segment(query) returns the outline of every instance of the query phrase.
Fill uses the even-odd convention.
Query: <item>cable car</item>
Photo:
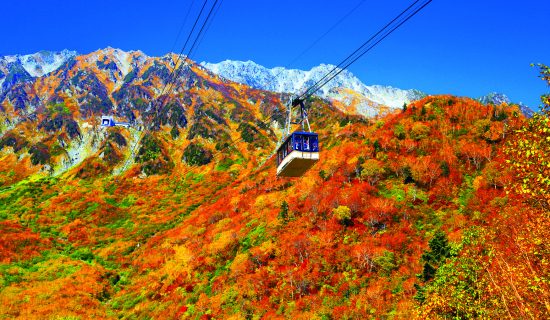
[[[101,126],[104,127],[108,127],[121,126],[128,127],[131,125],[127,122],[115,122],[113,116],[102,116],[101,119]]]
[[[102,116],[101,119],[101,126],[106,127],[113,127],[115,126],[115,122],[112,116]]]
[[[287,137],[285,141],[280,147],[277,152],[277,175],[287,177],[297,177],[301,176],[319,160],[319,155],[318,134],[312,132],[296,131]]]
[[[300,177],[316,163],[319,159],[319,145],[318,134],[311,131],[306,111],[303,100],[296,99],[289,104],[289,114],[284,137],[281,144],[277,150],[277,176],[286,177]],[[300,109],[301,117],[295,122],[292,121],[292,107],[300,104]],[[295,131],[290,134],[291,124],[301,124],[302,130]],[[306,124],[309,131],[305,131]]]

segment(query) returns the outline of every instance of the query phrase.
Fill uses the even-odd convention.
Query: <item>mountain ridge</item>
[[[24,157],[27,151],[34,165],[40,164],[46,172],[52,171],[59,174],[81,165],[90,159],[99,159],[104,172],[121,172],[123,157],[133,163],[134,159],[126,145],[113,145],[97,126],[101,115],[109,115],[132,124],[132,130],[146,125],[156,131],[168,131],[175,140],[180,135],[187,136],[188,140],[218,138],[217,143],[194,141],[204,146],[210,145],[209,150],[203,149],[205,155],[225,144],[234,136],[246,137],[248,143],[257,144],[251,137],[263,136],[261,144],[266,145],[273,142],[272,138],[279,135],[284,122],[284,104],[290,96],[254,88],[222,78],[203,66],[190,62],[181,68],[181,76],[171,90],[163,92],[177,56],[173,53],[162,57],[150,57],[140,51],[125,51],[109,47],[83,55],[75,55],[70,50],[60,54],[39,53],[40,57],[47,56],[52,59],[37,59],[35,54],[23,59],[12,56],[0,58],[0,82],[0,143],[1,147],[11,146],[19,157]],[[335,87],[323,88],[329,97],[324,104],[337,108],[341,113],[339,117],[350,115],[373,117],[380,116],[395,110],[385,104],[377,103],[358,92],[364,85],[347,70],[341,74],[353,80],[352,88]],[[22,61],[30,57],[38,64],[45,63],[42,67],[31,66],[37,70],[50,70],[53,63],[60,64],[57,69],[35,78],[25,70]],[[136,144],[140,137],[136,132],[123,132],[127,144]],[[393,88],[377,86],[372,86],[366,89],[393,95]],[[170,102],[161,107],[158,103],[161,94],[170,98]],[[249,66],[264,72],[266,69],[252,62],[247,62]],[[268,114],[273,118],[270,124],[261,123]],[[290,70],[297,77],[304,72],[298,70]],[[226,113],[230,111],[230,120],[223,120]],[[331,66],[322,64],[321,69],[328,70]],[[313,81],[313,76],[303,82]]]
[[[28,74],[33,77],[41,77],[56,70],[69,59],[77,56],[77,52],[65,49],[59,52],[51,51],[47,51],[43,50],[33,54],[21,55],[11,55],[0,57],[0,63],[12,63],[19,62]]]
[[[219,63],[212,63],[202,62],[201,65],[218,75],[233,81],[249,85],[255,88],[276,92],[282,92],[294,94],[298,94],[322,78],[337,66],[329,64],[322,64],[309,70],[289,69],[282,67],[266,68],[252,61],[238,61],[226,60]],[[348,70],[343,70],[340,74],[320,89],[317,94],[323,98],[336,99],[337,96],[331,94],[331,90],[338,88],[350,89],[360,94],[371,102],[377,105],[383,105],[393,109],[401,108],[404,103],[409,103],[426,95],[415,89],[405,90],[389,86],[377,85],[367,86]]]
[[[326,99],[339,102],[343,110],[370,117],[395,109],[399,109],[404,105],[427,95],[416,89],[409,89],[405,90],[383,85],[366,85],[349,71],[345,69],[341,74],[319,90],[318,95]],[[250,86],[254,88],[279,93],[295,94],[314,83],[324,75],[331,71],[335,66],[328,64],[321,64],[308,70],[288,69],[282,67],[266,68],[250,60],[244,61],[225,60],[218,63],[200,62],[201,66],[226,79]],[[136,55],[143,59],[154,58],[162,58],[175,54],[169,53],[161,57],[150,57],[139,50],[124,51],[116,48],[108,47],[103,49],[99,49],[89,54],[79,54],[75,51],[65,49],[61,51],[40,51],[33,54],[0,56],[0,95],[12,86],[14,80],[27,81],[33,78],[40,78],[56,71],[67,62],[80,56],[87,56],[102,53],[111,53],[114,57],[115,63],[124,78],[133,68],[129,59]],[[513,103],[505,94],[494,92],[480,98],[482,102],[486,101],[493,103]],[[534,113],[529,107],[520,103],[521,110],[529,117]]]
[[[487,104],[499,105],[504,104],[513,104],[510,98],[506,95],[502,93],[492,92],[488,94],[477,99],[482,103]],[[534,112],[531,108],[527,106],[520,102],[521,103],[517,103],[517,104],[524,115],[529,118],[533,116]]]
[[[161,57],[150,57],[139,51],[125,52],[118,49],[108,48],[69,58],[57,69],[41,77],[32,77],[16,60],[8,59],[8,75],[0,93],[0,149],[8,153],[10,149],[17,157],[5,168],[14,168],[24,159],[30,159],[35,170],[42,170],[46,173],[61,174],[76,168],[83,174],[95,166],[96,174],[120,173],[129,164],[140,162],[147,174],[163,172],[174,166],[172,157],[160,148],[160,141],[145,137],[140,141],[141,131],[146,125],[150,132],[166,132],[171,140],[179,140],[185,147],[193,144],[196,155],[182,157],[195,164],[197,154],[205,156],[231,142],[232,136],[246,136],[245,146],[271,145],[275,140],[275,133],[284,124],[282,106],[272,93],[249,88],[236,83],[224,81],[191,61],[180,67],[177,84],[165,90],[177,56],[172,54]],[[98,125],[101,115],[111,115],[118,119],[130,122],[131,128],[115,133]],[[158,159],[140,156],[139,150],[147,148],[142,144],[157,144],[163,157]],[[272,121],[268,126],[262,122],[270,115]],[[271,147],[258,153],[265,154],[271,151]],[[136,154],[131,150],[134,146],[139,147]],[[209,162],[209,156],[198,162]]]

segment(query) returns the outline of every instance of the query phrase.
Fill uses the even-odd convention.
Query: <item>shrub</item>
[[[333,213],[337,220],[343,225],[348,225],[351,221],[351,211],[349,207],[345,206],[337,206],[339,207],[333,209]]]
[[[200,166],[205,165],[211,162],[213,156],[210,150],[205,149],[199,144],[189,144],[184,151],[183,158],[182,160],[189,165],[196,166]]]
[[[395,137],[396,137],[401,140],[405,138],[406,136],[405,127],[401,124],[397,124],[394,128],[393,132]]]
[[[152,160],[156,159],[161,153],[161,149],[158,140],[154,137],[148,133],[143,139],[141,145],[142,145],[138,152],[136,159],[136,161],[141,163]]]
[[[430,127],[419,122],[416,122],[413,126],[411,130],[411,137],[416,140],[419,140],[425,138],[429,135],[430,131]]]
[[[48,146],[43,143],[37,143],[36,145],[32,146],[30,150],[29,151],[31,155],[31,161],[33,165],[41,164],[45,164],[48,163],[51,157]]]
[[[361,173],[361,177],[362,179],[366,179],[370,185],[374,185],[379,181],[382,176],[384,172],[384,169],[381,162],[375,159],[367,159],[361,166],[362,168]]]

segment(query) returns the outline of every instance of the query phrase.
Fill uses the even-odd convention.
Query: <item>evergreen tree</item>
[[[288,203],[285,201],[283,201],[281,205],[281,209],[278,215],[279,220],[285,225],[289,222],[289,213],[288,215],[289,208]]]

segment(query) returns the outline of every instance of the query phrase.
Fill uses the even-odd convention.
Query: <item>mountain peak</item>
[[[329,64],[322,64],[313,67],[309,70],[289,69],[282,67],[266,68],[252,61],[238,61],[227,60],[217,63],[202,62],[201,65],[212,72],[231,81],[242,83],[258,89],[276,92],[296,94],[300,93],[321,79],[336,66]],[[333,89],[342,88],[349,89],[365,97],[369,107],[365,106],[358,108],[366,112],[358,112],[365,115],[378,114],[369,109],[371,105],[384,105],[393,109],[401,108],[403,104],[421,98],[424,94],[417,90],[404,90],[387,86],[367,86],[349,71],[345,70],[319,90],[317,94],[324,98],[338,100],[343,97],[335,93]]]
[[[8,63],[13,63],[19,61],[27,73],[33,77],[40,77],[56,70],[68,60],[76,56],[78,52],[65,49],[57,52],[55,51],[47,51],[43,50],[33,54],[23,55],[15,55],[2,57],[0,60],[3,60]]]
[[[492,92],[488,94],[477,99],[482,103],[487,104],[499,105],[504,104],[514,104],[510,98],[506,94],[496,92]],[[532,109],[520,102],[521,103],[517,103],[517,104],[522,112],[526,117],[532,117],[534,113]]]

